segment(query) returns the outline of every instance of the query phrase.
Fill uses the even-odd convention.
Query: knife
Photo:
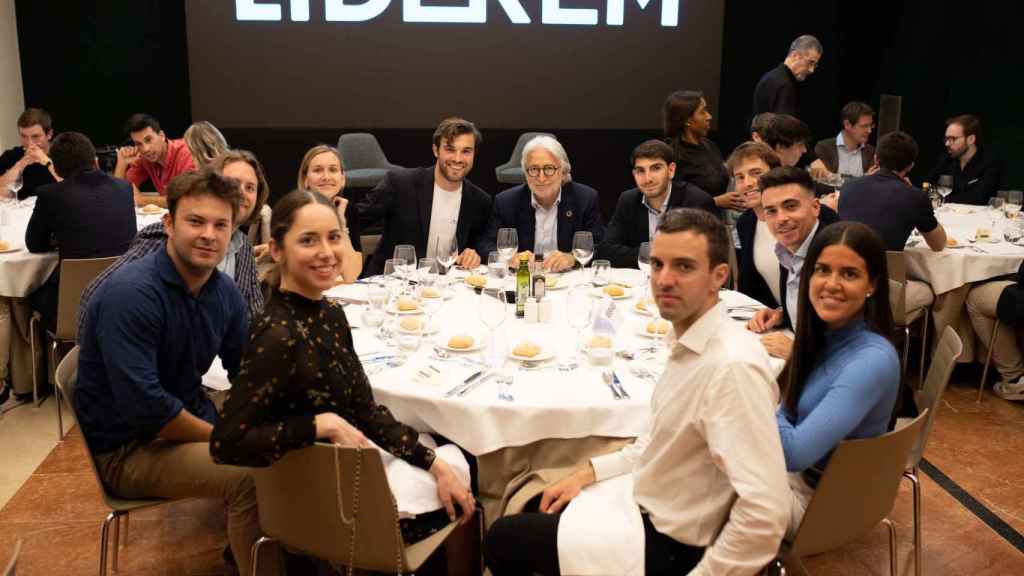
[[[456,395],[461,398],[477,387],[485,382],[490,380],[496,374],[492,373],[488,373],[488,374],[464,386]]]
[[[624,390],[620,380],[617,375],[614,371],[611,371],[614,385],[618,390],[621,396],[626,399],[630,399],[630,395]]]
[[[460,390],[468,386],[482,375],[484,371],[481,370],[474,373],[464,380],[462,384],[457,385],[448,391],[444,396],[449,397],[459,394]]]

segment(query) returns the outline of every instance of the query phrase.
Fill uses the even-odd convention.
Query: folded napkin
[[[400,517],[407,518],[441,509],[443,506],[437,494],[437,485],[434,476],[425,470],[415,467],[379,448],[390,488],[395,498]],[[425,446],[434,449],[436,456],[443,459],[453,470],[456,475],[466,486],[470,485],[469,465],[462,453],[454,444],[448,444],[438,447],[432,437],[426,434],[419,434],[419,442]]]
[[[598,482],[587,487],[569,503],[560,517],[557,535],[559,564],[562,573],[578,576],[634,575],[644,575],[645,534],[639,507],[633,497],[633,474],[626,474]]]
[[[219,391],[229,390],[231,387],[231,383],[228,378],[228,374],[222,363],[218,355],[214,360],[206,374],[202,376],[202,384],[204,387]]]

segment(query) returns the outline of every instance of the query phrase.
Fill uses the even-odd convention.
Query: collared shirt
[[[145,443],[154,439],[163,427],[184,409],[213,425],[217,411],[201,388],[201,376],[208,371],[215,356],[219,356],[231,378],[237,373],[246,339],[248,320],[245,303],[234,284],[215,270],[196,295],[192,295],[164,248],[121,269],[98,289],[89,304],[80,341],[79,376],[75,400],[80,424],[92,450],[98,454],[113,451],[133,441]]]
[[[778,392],[767,355],[757,337],[727,317],[724,303],[719,302],[674,341],[668,363],[651,396],[651,428],[632,444],[614,453],[590,459],[598,481],[632,471],[634,478],[634,497],[659,532],[687,545],[708,547],[699,565],[690,574],[756,573],[775,556],[790,517],[789,492],[782,449],[775,417]]]
[[[437,258],[439,254],[439,246],[449,246],[452,241],[456,237],[458,221],[461,205],[463,189],[461,185],[454,191],[447,191],[434,184],[431,214],[429,226],[427,250],[427,257]]]
[[[781,265],[787,270],[788,274],[786,281],[786,308],[792,328],[795,330],[797,325],[797,306],[801,271],[809,246],[817,232],[820,222],[816,220],[814,226],[795,254],[780,244],[776,242],[775,252]]]
[[[861,144],[851,152],[845,144],[842,130],[836,138],[836,142],[838,154],[838,173],[844,176],[852,176],[859,177],[864,175],[863,169],[862,152],[865,145]]]
[[[236,261],[242,245],[246,239],[246,235],[236,230],[232,236],[224,257],[217,266],[218,270],[232,280],[235,280]]]
[[[535,212],[535,240],[533,250],[536,255],[548,255],[558,250],[557,233],[558,208],[561,200],[561,190],[559,194],[550,208],[545,208],[539,204],[531,192],[531,204]]]
[[[648,210],[648,219],[649,241],[652,241],[657,229],[658,221],[661,215],[667,211],[671,197],[673,187],[670,182],[668,189],[660,210],[652,208],[648,202],[647,196],[642,194],[642,205]]]
[[[176,176],[183,173],[196,170],[192,155],[183,139],[177,139],[167,141],[167,151],[162,163],[155,163],[141,158],[127,170],[125,178],[137,186],[142,185],[147,179],[151,181],[158,192],[162,195],[166,195],[166,187],[170,180]]]

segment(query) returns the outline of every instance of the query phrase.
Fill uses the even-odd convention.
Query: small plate
[[[448,346],[448,342],[455,333],[443,338],[439,338],[435,341],[435,345],[450,352],[456,353],[471,352],[480,350],[483,346],[483,339],[479,337],[471,335],[467,335],[473,337],[473,345],[468,348],[453,348]]]
[[[3,254],[16,252],[22,250],[22,247],[18,245],[11,244],[7,249],[0,250],[0,254]]]
[[[440,330],[436,322],[431,325],[423,332],[403,329],[399,323],[397,329],[398,333],[415,335],[421,334],[428,335],[435,334]]]
[[[536,355],[532,357],[521,356],[509,351],[508,357],[514,360],[525,362],[539,362],[549,360],[554,357],[554,350],[546,346],[541,346],[540,352]]]
[[[627,299],[632,297],[632,289],[623,286],[623,294],[619,296],[609,296],[612,298],[618,300]],[[594,288],[591,292],[592,296],[600,298],[605,296],[604,287],[600,288]]]
[[[398,310],[394,303],[391,303],[387,306],[386,311],[388,314],[409,315],[423,314],[424,312],[422,306],[417,306],[417,308],[413,310]]]
[[[644,337],[653,339],[662,338],[667,334],[651,333],[646,330],[648,322],[643,322],[636,325],[636,331],[637,335]],[[669,324],[669,331],[671,331],[671,324]]]
[[[161,215],[168,210],[157,206],[155,210],[152,209],[148,210],[144,207],[137,207],[135,212],[139,215],[153,216],[157,215]]]
[[[646,306],[643,310],[637,307],[636,303],[629,307],[633,312],[640,315],[649,316],[654,316],[654,313],[651,312],[651,308],[658,306],[653,301],[647,300],[646,302]],[[638,300],[637,303],[641,302],[641,300]]]
[[[568,288],[569,284],[563,275],[558,274],[554,276],[554,280],[548,280],[548,277],[545,278],[546,290],[559,290],[563,289]],[[550,282],[554,282],[553,284]]]

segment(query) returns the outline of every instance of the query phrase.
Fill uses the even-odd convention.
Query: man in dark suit
[[[797,329],[797,305],[800,277],[806,255],[813,238],[825,225],[819,222],[821,206],[814,194],[814,184],[809,174],[801,168],[783,166],[773,169],[760,178],[762,210],[769,229],[777,242],[775,249],[781,267],[779,281],[781,307],[761,310],[748,322],[748,329],[756,333],[763,333],[762,342],[769,354],[787,360],[792,349],[792,340],[781,332],[768,332],[773,329],[781,327]]]
[[[934,184],[942,176],[951,176],[953,181],[951,194],[944,199],[945,202],[981,205],[987,205],[989,198],[996,195],[1002,184],[1004,167],[1002,161],[994,151],[981,145],[981,124],[979,119],[972,115],[961,115],[947,120],[944,139],[945,151],[927,179]]]
[[[385,261],[391,258],[396,245],[408,244],[416,246],[417,258],[436,257],[455,241],[458,249],[457,264],[471,269],[481,263],[480,253],[486,248],[486,233],[492,209],[492,198],[466,178],[473,165],[476,150],[481,140],[480,132],[470,121],[453,117],[442,121],[433,134],[433,151],[437,160],[434,166],[390,171],[385,178],[369,195],[368,205],[363,209],[364,219],[372,222],[383,219],[383,236],[364,274],[375,275],[383,272]]]
[[[823,53],[822,45],[813,35],[803,35],[794,40],[783,63],[764,74],[756,85],[753,100],[753,115],[765,112],[783,113],[799,117],[796,82],[801,82],[814,73]]]
[[[897,131],[886,134],[879,142],[877,160],[880,168],[875,174],[854,180],[845,184],[841,190],[839,201],[839,211],[842,219],[864,223],[876,231],[883,240],[888,251],[902,251],[910,235],[915,228],[920,231],[927,245],[934,251],[942,251],[946,245],[946,234],[943,227],[937,220],[930,200],[925,192],[912,186],[906,178],[914,166],[918,151],[918,145],[911,136],[903,132]]]
[[[659,217],[669,209],[686,207],[703,209],[717,215],[718,211],[713,198],[695,185],[673,179],[676,167],[672,147],[660,140],[648,140],[637,146],[631,154],[631,162],[637,187],[623,192],[619,198],[604,239],[598,249],[599,257],[610,261],[613,267],[636,268],[640,243],[651,241],[656,230]]]
[[[845,177],[859,177],[872,173],[875,168],[874,147],[867,142],[874,127],[874,111],[869,105],[862,102],[852,101],[844,106],[841,113],[842,130],[836,137],[822,140],[815,145],[814,152],[818,159],[813,162],[809,169],[812,175],[826,171],[833,174],[840,174]]]
[[[488,237],[488,249],[494,251],[499,228],[516,228],[520,253],[543,255],[543,268],[557,272],[572,268],[577,263],[573,254],[573,241],[575,233],[581,231],[591,231],[596,246],[604,236],[604,226],[601,218],[598,192],[590,187],[571,180],[571,165],[563,146],[550,135],[539,135],[530,140],[523,149],[522,166],[528,182],[506,190],[495,196],[493,216]],[[514,265],[519,259],[518,253],[509,264]]]
[[[126,251],[136,233],[135,209],[131,184],[126,181],[114,178],[99,170],[94,146],[84,134],[69,132],[58,135],[49,149],[55,170],[63,181],[39,187],[37,200],[26,231],[25,243],[30,252],[47,252],[58,249],[61,260],[118,256]],[[56,329],[57,302],[59,281],[59,265],[45,283],[29,297],[32,307],[42,315],[45,326],[52,332]]]

